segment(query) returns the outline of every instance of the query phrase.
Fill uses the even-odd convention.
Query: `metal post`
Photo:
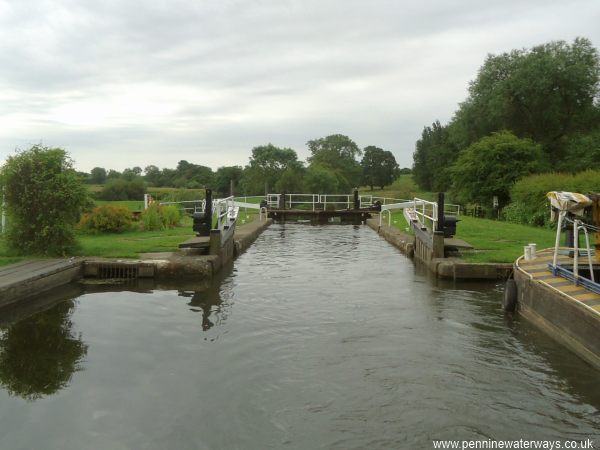
[[[573,222],[574,240],[574,259],[573,274],[575,278],[575,283],[578,284],[578,275],[579,245],[579,220],[575,219]]]
[[[205,192],[205,217],[208,222],[209,226],[209,230],[213,228],[212,213],[213,215],[212,206],[212,190],[210,189],[206,189]]]
[[[357,189],[355,189],[354,192],[354,209],[360,209],[360,206],[359,193]]]
[[[443,192],[439,192],[438,194],[437,209],[437,223],[435,229],[436,231],[443,232],[444,230],[444,205],[445,201]]]
[[[560,236],[562,223],[566,213],[565,211],[560,211],[558,217],[557,226],[557,230],[555,242],[555,248],[553,258],[553,268],[555,269],[557,265],[558,253],[558,251],[560,243]]]
[[[1,215],[1,224],[0,222],[1,228],[0,232],[3,234],[5,233],[6,221],[5,205],[4,196],[2,196]]]

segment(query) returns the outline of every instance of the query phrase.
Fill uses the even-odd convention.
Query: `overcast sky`
[[[302,160],[308,156],[306,141],[338,132],[349,136],[362,148],[372,144],[393,152],[401,167],[412,165],[412,152],[423,128],[438,118],[443,124],[450,119],[488,53],[495,54],[556,40],[572,41],[577,36],[587,37],[600,48],[600,0],[409,1],[353,0],[0,0],[0,160],[18,149],[25,149],[36,143],[67,149],[79,170],[87,171],[96,166],[118,169],[152,164],[173,169],[181,159],[212,167],[247,164],[252,147],[268,143],[295,149]]]

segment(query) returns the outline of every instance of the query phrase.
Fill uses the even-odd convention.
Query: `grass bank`
[[[553,247],[555,240],[555,230],[541,228],[467,216],[460,216],[460,221],[457,225],[457,232],[456,237],[469,243],[474,247],[474,251],[463,252],[462,259],[468,262],[510,263],[515,261],[523,252],[523,247],[530,243],[536,243],[538,249]],[[392,216],[392,225],[406,233],[413,234],[401,212],[395,212]],[[386,216],[383,223],[387,223]]]
[[[463,239],[475,247],[475,251],[464,253],[463,259],[468,262],[514,262],[523,252],[523,247],[530,243],[535,243],[539,249],[554,247],[555,239],[555,230],[484,219],[463,216],[457,226],[457,238]]]
[[[192,219],[187,217],[182,220],[181,226],[157,231],[146,231],[135,229],[121,233],[107,233],[93,234],[77,233],[78,247],[68,256],[106,257],[111,258],[139,258],[141,253],[164,252],[176,251],[179,244],[195,235],[192,229]],[[5,266],[29,259],[38,258],[34,255],[25,257],[12,255],[6,247],[4,239],[0,238],[0,266]],[[241,210],[238,219],[238,226],[257,219],[258,213],[253,210]],[[113,204],[122,202],[109,202]]]

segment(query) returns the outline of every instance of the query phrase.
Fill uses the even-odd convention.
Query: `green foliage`
[[[599,92],[600,64],[598,52],[587,39],[577,38],[571,46],[563,41],[556,41],[534,47],[530,50],[516,50],[496,56],[490,54],[480,70],[477,78],[470,87],[470,98],[482,131],[486,134],[504,128],[511,130],[518,136],[527,136],[543,144],[549,153],[558,156],[557,139],[577,131],[587,131],[596,126],[598,117],[594,101]]]
[[[574,173],[584,171],[590,169],[600,169],[600,128],[590,133],[578,133],[565,137],[561,142],[564,152],[564,158],[558,161],[557,160],[556,169],[562,172],[569,172]]]
[[[201,200],[205,198],[205,189],[180,189],[160,188],[158,189],[152,189],[149,193],[154,199],[159,201],[166,202],[175,202],[186,201]]]
[[[547,173],[528,176],[521,179],[515,183],[510,192],[512,202],[504,211],[505,219],[513,222],[534,225],[549,225],[549,203],[546,197],[547,192],[554,191],[565,191],[585,193],[598,192],[600,185],[600,170],[588,170],[577,174],[559,173]]]
[[[302,163],[298,161],[296,152],[290,148],[280,148],[270,144],[253,148],[250,163],[244,170],[240,183],[241,191],[246,195],[259,195],[264,193],[265,189],[270,190],[275,189],[276,184],[279,179],[286,170],[300,170],[302,167]]]
[[[237,193],[238,187],[243,171],[242,167],[238,166],[219,167],[214,176],[214,182],[212,187],[216,193],[217,193],[222,197],[228,197],[230,193],[231,182],[233,181],[234,189],[234,193]]]
[[[302,193],[304,190],[304,178],[306,171],[306,169],[302,167],[289,167],[281,173],[275,185],[276,192],[281,193]]]
[[[395,180],[399,174],[399,167],[392,153],[374,146],[369,146],[364,149],[363,158],[361,162],[362,170],[362,180],[363,184],[370,186],[372,191],[375,185],[379,186],[382,190],[387,185],[391,184]]]
[[[167,205],[160,208],[160,213],[165,227],[172,228],[178,226],[180,223],[182,218],[180,209],[174,205]]]
[[[92,233],[106,232],[115,233],[121,233],[131,228],[132,220],[132,215],[130,210],[126,207],[110,205],[103,205],[93,209],[90,213],[84,214],[80,220],[79,227],[82,231]]]
[[[421,188],[425,190],[433,190],[444,191],[450,188],[451,182],[451,175],[450,168],[458,156],[459,152],[456,146],[451,142],[450,131],[450,127],[441,125],[439,121],[435,121],[431,127],[425,127],[420,138],[417,142],[415,151],[413,154],[413,171],[414,179]]]
[[[149,207],[142,213],[141,217],[142,229],[146,231],[158,231],[166,229],[163,219],[161,212],[161,207],[156,204]]]
[[[506,205],[510,198],[509,192],[514,182],[523,176],[539,171],[541,167],[541,147],[529,139],[520,139],[509,132],[503,131],[484,138],[469,147],[462,152],[452,169],[454,192],[462,201],[478,203],[484,205],[491,204],[493,196],[497,196],[501,207]]]
[[[142,178],[136,175],[135,177],[128,179],[124,177],[109,179],[98,195],[99,199],[108,201],[131,200],[138,200],[143,199],[146,189],[145,184]]]
[[[10,248],[20,254],[62,255],[75,247],[75,235],[74,228],[89,201],[88,194],[79,177],[73,169],[71,160],[63,149],[45,147],[37,144],[30,149],[13,156],[9,156],[1,171],[1,178],[8,221],[7,242]]]
[[[103,184],[106,182],[107,178],[107,173],[105,169],[100,167],[95,167],[91,170],[90,177],[90,183],[93,184]]]
[[[339,190],[339,181],[335,173],[328,168],[317,164],[313,164],[307,169],[304,182],[307,189],[310,193],[319,194],[328,194],[337,193]]]
[[[180,160],[175,171],[176,172],[174,177],[171,181],[170,185],[179,188],[187,188],[191,189],[204,188],[210,188],[213,183],[214,175],[211,168],[205,166],[194,164],[184,160]]]
[[[324,168],[333,172],[337,180],[337,187],[336,191],[326,193],[345,193],[349,192],[360,184],[362,169],[356,158],[362,155],[362,152],[355,142],[348,137],[340,134],[336,134],[327,136],[323,138],[312,140],[307,142],[311,155],[308,159],[311,167],[316,165],[321,168],[317,171],[322,174]]]
[[[182,217],[179,208],[174,205],[170,205],[162,206],[156,203],[150,206],[143,212],[141,217],[142,229],[146,231],[158,231],[178,226],[180,224]]]
[[[578,38],[571,44],[560,41],[547,43],[530,49],[516,50],[498,55],[489,55],[480,69],[475,80],[470,85],[468,98],[462,103],[449,124],[443,127],[438,121],[424,130],[413,155],[415,180],[423,188],[429,190],[447,190],[453,180],[450,168],[464,149],[492,133],[507,129],[519,138],[529,138],[542,145],[545,164],[568,172],[600,167],[600,153],[598,149],[600,122],[600,108],[597,100],[600,94],[600,56],[588,39]]]
[[[154,165],[147,165],[144,170],[144,178],[147,183],[151,186],[163,186],[161,176],[162,176],[161,169]]]

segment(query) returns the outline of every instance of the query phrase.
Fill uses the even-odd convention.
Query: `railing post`
[[[358,189],[355,189],[353,195],[354,193],[354,209],[360,209],[360,202]]]

